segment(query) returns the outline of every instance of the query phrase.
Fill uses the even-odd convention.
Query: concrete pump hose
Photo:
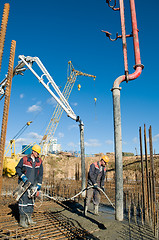
[[[80,192],[73,196],[73,197],[62,200],[63,201],[68,201],[72,200],[81,194],[85,191],[91,188],[93,188],[93,186],[90,186],[86,188],[80,191]],[[107,199],[114,209],[115,209],[115,207],[113,203],[111,201],[107,195],[101,188],[97,187],[97,189],[101,191]],[[54,197],[50,197],[49,195],[44,194],[44,196],[56,201],[60,201],[58,199]]]

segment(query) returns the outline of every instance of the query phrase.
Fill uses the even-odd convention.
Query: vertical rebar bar
[[[146,126],[144,123],[144,136],[145,150],[145,160],[146,174],[146,179],[147,193],[147,205],[148,215],[150,219],[150,194],[149,179],[148,168],[148,164],[147,149],[147,145],[146,130]]]
[[[2,60],[4,45],[6,32],[8,20],[10,6],[9,3],[5,3],[4,6],[3,15],[1,24],[0,39],[0,71],[1,69]]]
[[[3,166],[4,155],[5,145],[6,138],[7,126],[9,110],[10,99],[11,91],[11,87],[13,74],[14,60],[15,54],[16,42],[13,40],[12,39],[11,45],[10,54],[8,70],[7,80],[7,84],[5,93],[5,97],[3,113],[2,124],[1,132],[0,147],[0,194],[1,192],[2,182]]]
[[[156,239],[159,239],[159,238],[158,234],[159,236],[158,229],[158,205],[157,203],[156,212],[156,221],[155,234]]]
[[[153,195],[152,186],[152,182],[151,171],[149,171],[149,180],[150,186],[149,184],[150,190],[150,215],[151,213],[150,218],[150,225],[152,226],[153,210]]]
[[[145,195],[144,180],[144,169],[143,158],[142,143],[142,139],[141,126],[139,129],[140,143],[140,150],[141,162],[141,166],[142,180],[142,193],[143,197],[142,195],[143,205],[143,216],[145,220]]]
[[[130,194],[128,194],[128,219],[130,225],[131,215],[131,201]]]
[[[127,192],[124,192],[123,198],[124,204],[124,211],[126,214],[127,210]]]
[[[136,196],[134,192],[134,220],[136,225],[137,223],[137,213],[136,200]]]
[[[150,151],[150,161],[152,176],[152,184],[153,198],[154,203],[156,203],[156,199],[155,188],[155,180],[154,169],[154,165],[153,152],[152,137],[152,129],[150,125],[149,132],[149,137]]]
[[[152,136],[152,129],[150,125],[149,132],[149,137],[150,157],[151,174],[152,179],[151,184],[152,182],[152,203],[153,209],[152,214],[153,212],[152,216],[154,228],[154,236],[156,233],[156,200],[155,185],[154,165],[153,152]]]

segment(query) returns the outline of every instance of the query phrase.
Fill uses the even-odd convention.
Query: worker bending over
[[[98,208],[100,201],[100,190],[96,189],[99,187],[104,191],[104,182],[106,174],[106,165],[109,161],[109,160],[108,156],[105,155],[101,157],[100,161],[98,161],[94,163],[91,164],[90,167],[88,175],[88,181],[87,186],[89,189],[87,190],[86,195],[84,213],[84,215],[87,216],[87,214],[88,208],[92,197],[93,195],[94,212],[97,216],[98,214]],[[93,186],[93,188],[89,188],[89,187]]]
[[[21,197],[19,200],[18,204],[20,217],[20,226],[27,228],[28,224],[32,225],[37,223],[33,221],[31,217],[33,212],[34,206],[34,200],[35,196],[31,197],[29,195],[29,190],[36,189],[38,192],[41,188],[43,176],[43,167],[41,158],[39,156],[41,149],[39,145],[35,144],[32,148],[32,152],[31,155],[25,156],[21,159],[16,167],[16,173],[17,173],[19,177],[18,182],[19,184],[22,180],[25,184],[28,180],[31,184],[29,188]]]

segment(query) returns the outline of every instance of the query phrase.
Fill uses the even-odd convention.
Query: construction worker
[[[18,204],[19,211],[20,217],[20,226],[27,228],[28,224],[32,225],[37,223],[32,220],[32,215],[34,207],[34,203],[35,195],[32,197],[29,196],[29,191],[32,192],[34,188],[35,192],[35,193],[41,189],[42,182],[43,176],[43,168],[42,161],[39,155],[41,151],[41,147],[39,145],[35,144],[32,148],[32,153],[29,155],[25,156],[21,159],[16,167],[16,173],[17,173],[19,177],[18,182],[19,184],[22,180],[24,184],[30,182],[31,184],[29,188],[24,193],[20,198]]]
[[[104,182],[106,174],[106,165],[109,161],[109,160],[108,156],[104,155],[99,159],[101,160],[91,164],[90,167],[88,175],[88,181],[87,186],[89,189],[87,190],[86,194],[84,211],[84,215],[87,216],[87,213],[88,209],[92,196],[93,196],[94,211],[95,215],[98,215],[98,208],[100,201],[100,190],[98,190],[98,187],[102,189],[104,192]],[[94,187],[90,188],[89,187],[93,186]]]

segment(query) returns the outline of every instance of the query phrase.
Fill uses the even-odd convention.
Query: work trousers
[[[31,213],[31,214],[33,213],[34,205],[34,199],[32,198],[28,198],[28,192],[26,191],[19,200],[18,204],[19,210],[20,215],[25,215],[23,214]]]
[[[91,188],[87,190],[86,195],[86,203],[85,201],[86,206],[90,206],[89,205],[91,201],[92,195],[93,197],[93,204],[95,205],[99,205],[100,201],[100,194],[99,190],[92,188]]]

